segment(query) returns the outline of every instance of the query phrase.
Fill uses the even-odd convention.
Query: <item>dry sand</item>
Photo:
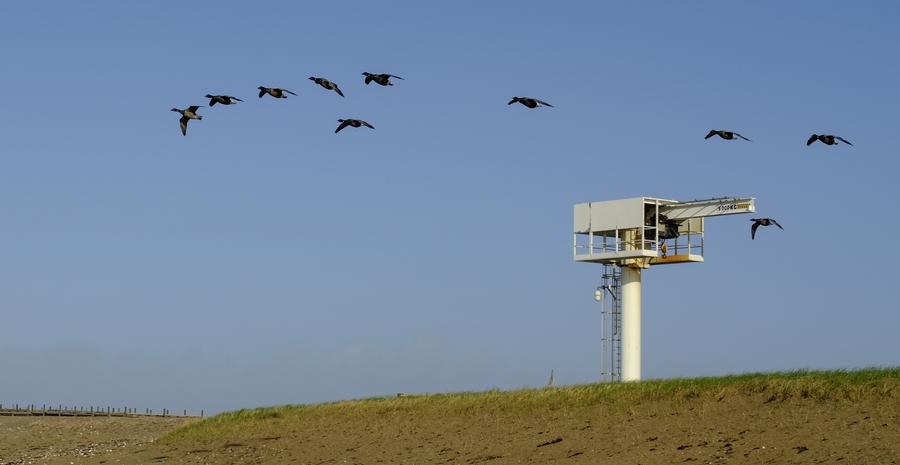
[[[417,418],[403,412],[388,412],[364,423],[322,420],[297,425],[288,430],[274,429],[212,441],[185,440],[166,442],[157,439],[191,420],[175,418],[112,418],[0,417],[0,464],[142,464],[161,463],[212,464],[461,464],[489,463],[493,465],[521,463],[604,464],[721,463],[747,464],[782,463],[890,464],[900,462],[900,399],[878,399],[862,402],[824,402],[802,399],[768,402],[765,395],[722,398],[702,398],[678,402],[650,402],[634,406],[627,411],[611,412],[601,406],[500,415],[471,412],[448,418]]]

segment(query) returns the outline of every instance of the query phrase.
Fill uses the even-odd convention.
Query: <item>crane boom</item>
[[[744,213],[751,213],[755,211],[754,198],[742,198],[725,197],[702,200],[698,200],[686,202],[680,202],[670,205],[660,204],[659,209],[660,213],[665,215],[671,220],[680,220],[692,218],[715,216]]]

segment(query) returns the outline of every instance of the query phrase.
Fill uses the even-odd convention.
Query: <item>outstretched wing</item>
[[[751,238],[752,240],[755,239],[755,234],[760,224],[757,220],[751,227]]]
[[[402,80],[406,80],[403,78],[395,75],[387,74],[386,75],[386,76],[391,77]]]
[[[833,137],[837,140],[839,140],[847,144],[852,146],[854,144],[852,144],[846,140],[840,137],[836,136]]]
[[[717,134],[719,132],[716,130],[711,130],[705,137],[704,139],[707,139]]]
[[[374,129],[374,127],[368,123],[360,120],[360,123],[370,128]]]
[[[519,101],[519,99],[518,97],[514,97],[509,103],[508,101],[508,105],[510,105]]]
[[[743,136],[737,133],[733,133],[735,136],[740,137],[740,138],[745,140],[750,141],[750,140]]]
[[[263,87],[260,87],[259,98],[261,98],[267,93],[267,89]]]
[[[771,223],[779,227],[780,229],[784,230],[784,229],[778,222],[773,219],[770,219]]]
[[[550,104],[537,99],[533,99],[541,105],[549,107],[553,107],[554,106]]]
[[[818,136],[814,134],[808,139],[808,140],[806,144],[808,146],[810,145],[818,139]]]
[[[335,133],[337,133],[350,124],[350,121],[348,120],[337,120],[341,122],[341,123],[335,131]]]
[[[285,89],[280,89],[283,91],[295,96],[298,95],[290,91]]]
[[[199,106],[190,106],[189,109],[190,112],[195,113],[201,107]]]
[[[186,136],[187,125],[190,118],[184,116],[179,120],[180,122],[180,126],[182,133]]]
[[[342,97],[344,97],[344,95],[341,90],[340,90],[336,84],[333,84],[333,89]]]

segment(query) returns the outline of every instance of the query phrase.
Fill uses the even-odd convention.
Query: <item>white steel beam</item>
[[[727,198],[703,200],[698,200],[690,202],[680,202],[673,204],[661,204],[659,207],[660,214],[666,215],[669,219],[676,220],[691,218],[715,216],[744,213],[751,213],[755,211],[754,198]]]
[[[621,344],[621,381],[641,381],[641,269],[623,265],[621,269],[621,301],[622,323]]]

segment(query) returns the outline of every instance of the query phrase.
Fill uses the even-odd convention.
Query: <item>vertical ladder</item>
[[[604,264],[601,286],[597,288],[601,293],[601,382],[621,381],[621,272],[617,265],[609,264]]]

